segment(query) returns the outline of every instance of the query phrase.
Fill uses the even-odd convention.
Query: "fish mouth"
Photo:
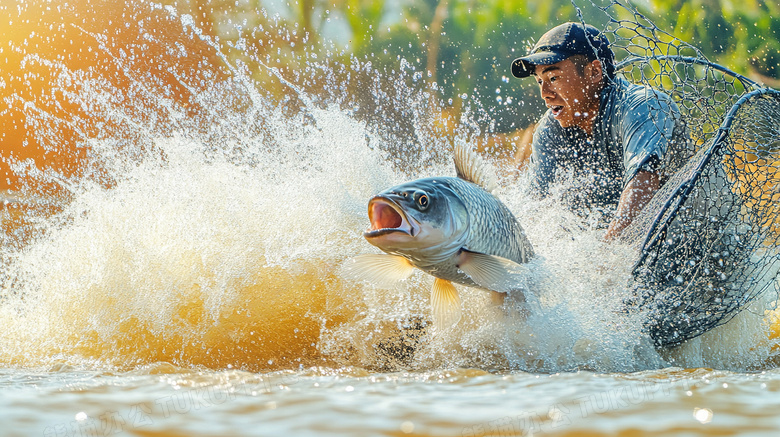
[[[371,238],[398,232],[407,234],[413,237],[415,233],[415,229],[410,223],[402,208],[390,199],[380,196],[376,196],[369,201],[368,212],[370,224],[370,228],[363,233],[365,238]]]

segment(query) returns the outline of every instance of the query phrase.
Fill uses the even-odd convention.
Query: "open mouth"
[[[370,222],[370,228],[364,233],[365,237],[373,237],[383,235],[392,232],[402,232],[411,234],[411,228],[400,208],[388,199],[381,197],[374,197],[369,203],[368,213]]]
[[[554,117],[558,117],[558,116],[561,112],[563,110],[563,106],[559,105],[553,105],[549,107]]]

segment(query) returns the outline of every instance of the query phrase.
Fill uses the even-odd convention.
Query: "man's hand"
[[[628,184],[622,194],[618,206],[615,219],[610,224],[604,237],[605,241],[610,241],[620,236],[622,232],[634,219],[642,209],[649,201],[660,186],[660,179],[657,173],[648,171],[640,170]]]

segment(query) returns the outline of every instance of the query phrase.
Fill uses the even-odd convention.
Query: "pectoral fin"
[[[436,332],[440,332],[456,324],[461,319],[461,301],[457,290],[453,284],[449,281],[438,278],[435,278],[431,294],[431,299],[434,321]]]
[[[529,271],[527,267],[505,258],[497,256],[462,250],[459,259],[458,268],[468,275],[476,284],[483,288],[502,293],[506,293],[513,290],[525,289],[525,283]]]
[[[344,264],[344,276],[356,280],[365,280],[383,288],[390,288],[400,281],[407,278],[412,274],[414,267],[406,258],[400,256],[380,254],[364,254],[352,258]]]

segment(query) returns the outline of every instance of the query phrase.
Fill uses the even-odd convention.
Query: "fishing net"
[[[631,306],[651,311],[648,330],[655,342],[662,346],[673,346],[728,321],[756,297],[775,287],[780,263],[777,249],[780,226],[778,203],[780,197],[780,93],[769,88],[746,94],[728,113],[721,129],[669,180],[646,208],[628,237],[640,244],[641,254],[634,271],[637,286]]]
[[[636,246],[639,254],[634,270],[632,298],[627,301],[627,310],[648,312],[646,330],[658,346],[674,346],[728,321],[758,296],[767,291],[774,291],[780,263],[777,247],[780,230],[780,93],[709,61],[697,48],[661,30],[627,2],[590,0],[588,4],[576,5],[580,20],[601,28],[610,41],[616,58],[616,75],[666,94],[676,103],[678,114],[673,114],[684,138],[670,138],[662,179],[664,185],[635,221],[624,233],[624,239]],[[650,117],[669,116],[669,104],[651,105]]]

